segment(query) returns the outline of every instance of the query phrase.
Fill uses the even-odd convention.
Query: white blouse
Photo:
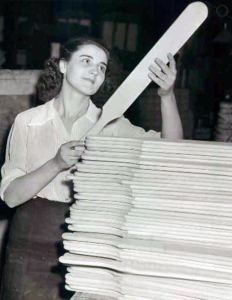
[[[4,200],[4,193],[10,182],[17,178],[33,171],[55,156],[60,146],[63,144],[73,140],[80,140],[97,121],[101,113],[101,109],[97,108],[91,101],[86,113],[74,123],[70,135],[66,130],[58,113],[54,107],[54,99],[47,103],[20,113],[16,118],[9,135],[7,145],[5,163],[2,168],[2,178],[0,192],[2,200]],[[147,132],[142,128],[132,125],[126,118],[122,117],[108,125],[103,129],[100,135],[109,136],[136,137],[150,137],[159,138],[161,134],[151,130]],[[66,202],[71,202],[71,188],[70,181],[65,178],[69,170],[60,173],[45,187],[37,194],[37,196],[57,201]]]

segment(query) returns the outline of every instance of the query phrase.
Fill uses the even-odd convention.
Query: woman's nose
[[[97,66],[93,66],[90,70],[91,74],[97,75],[98,73],[98,71]]]

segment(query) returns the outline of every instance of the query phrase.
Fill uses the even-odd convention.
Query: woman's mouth
[[[93,79],[89,78],[82,78],[85,80],[91,83],[92,84],[94,84],[95,81]]]

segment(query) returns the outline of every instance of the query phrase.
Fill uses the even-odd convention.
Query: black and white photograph
[[[1,0],[0,5],[0,241],[0,300],[232,300],[232,42],[232,0]]]

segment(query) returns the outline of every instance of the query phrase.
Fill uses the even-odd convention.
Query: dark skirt
[[[64,252],[62,240],[62,233],[67,230],[65,223],[65,218],[68,214],[69,204],[51,201],[38,197],[29,201],[18,207],[12,221],[10,230],[8,243],[6,251],[6,256],[2,287],[1,300],[30,300],[35,299],[37,300],[70,299],[74,293],[65,290],[64,276],[66,272],[65,266],[59,263],[59,258]]]

